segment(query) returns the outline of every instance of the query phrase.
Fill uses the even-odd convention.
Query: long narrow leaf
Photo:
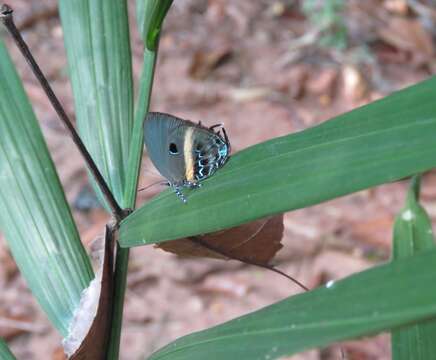
[[[204,331],[192,334],[177,340],[152,355],[150,359],[157,360],[213,360],[236,359],[240,360],[275,359],[315,347],[322,347],[337,341],[369,335],[398,326],[430,318],[436,316],[435,288],[436,278],[436,250],[374,268],[313,291],[292,297],[258,311]]]
[[[0,340],[0,359],[5,360],[13,360],[17,359],[15,357],[10,350],[7,345],[1,337]]]
[[[143,120],[148,110],[149,102],[153,80],[156,52],[149,51],[145,48],[144,57],[144,61],[137,104],[135,111],[135,119],[130,148],[126,181],[126,185],[123,205],[128,208],[135,208],[139,174],[143,150]],[[117,252],[115,278],[116,286],[114,296],[114,312],[113,319],[114,323],[112,329],[109,355],[111,359],[118,359],[119,345],[119,340],[121,329],[122,318],[129,254],[129,249],[123,248],[119,248]]]
[[[143,143],[143,126],[146,114],[148,112],[153,83],[155,65],[157,54],[157,45],[153,50],[149,50],[146,46],[144,49],[143,63],[139,87],[139,91],[135,111],[132,139],[130,149],[127,176],[127,181],[124,201],[127,207],[134,208],[135,204],[140,166],[142,158],[144,144]],[[137,0],[136,5],[138,26],[141,32],[145,44],[147,34],[151,25],[157,23],[160,29],[163,20],[172,2],[168,0]],[[155,14],[159,15],[159,21],[152,21]]]
[[[128,247],[180,238],[219,230],[273,214],[304,207],[387,182],[403,178],[436,166],[436,143],[434,137],[436,130],[436,77],[383,99],[340,116],[308,130],[262,143],[235,154],[224,167],[212,177],[204,182],[202,188],[190,191],[186,190],[188,204],[184,204],[170,191],[165,192],[148,203],[124,220],[121,226],[120,239],[121,246]]]
[[[60,11],[69,66],[69,70],[74,94],[77,122],[80,134],[84,142],[119,203],[122,204],[124,191],[129,149],[131,139],[133,123],[133,112],[131,54],[126,0],[59,0]]]
[[[61,186],[35,117],[13,65],[2,42],[0,42],[0,218],[1,227],[15,260],[33,293],[55,327],[65,336],[74,311],[79,304],[81,292],[89,283],[93,275],[89,260],[81,243]]]
[[[393,260],[395,261],[413,256],[420,252],[435,248],[431,222],[429,217],[418,201],[420,177],[416,176],[413,181],[407,197],[406,205],[397,217],[394,225]],[[394,360],[407,360],[411,359],[422,360],[430,359],[436,356],[436,344],[434,340],[436,332],[436,320],[430,320],[415,325],[399,329],[393,331],[391,336],[392,356]],[[436,269],[436,263],[432,264]],[[432,286],[436,289],[436,283]],[[432,299],[436,302],[436,298]]]
[[[124,203],[130,208],[134,208],[136,199],[136,198],[140,167],[142,159],[143,149],[144,145],[143,140],[143,125],[145,117],[148,111],[153,80],[156,56],[156,52],[145,49],[143,67],[140,82],[139,94],[135,112],[135,117],[128,166]]]

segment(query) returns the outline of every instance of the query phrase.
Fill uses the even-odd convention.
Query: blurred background
[[[436,4],[430,0],[324,0],[256,0],[175,0],[167,18],[161,39],[151,110],[166,112],[208,125],[224,122],[234,152],[267,139],[299,131],[427,78],[435,71]],[[199,259],[182,259],[149,246],[131,250],[122,342],[122,360],[140,359],[179,336],[208,327],[254,310],[302,291],[298,287],[274,273],[236,262]],[[396,182],[285,215],[284,247],[275,259],[276,266],[310,287],[357,272],[389,259],[393,219],[403,204],[407,183]],[[10,40],[5,38],[36,112],[86,246],[101,233],[108,217],[99,206],[89,187],[83,162],[37,83]],[[61,340],[33,299],[0,236],[0,336],[6,339],[19,359],[62,359]],[[9,3],[15,10],[16,22],[69,114],[75,117],[56,0],[14,0]],[[389,335],[340,344],[350,359],[390,359]],[[422,201],[432,219],[436,220],[436,173],[429,173],[423,178]],[[134,80],[139,78],[143,46],[137,33],[133,0],[130,4]],[[339,346],[307,352],[291,359],[340,359]],[[160,180],[158,173],[144,155],[141,187]],[[162,187],[156,186],[140,193],[138,205],[161,191]]]

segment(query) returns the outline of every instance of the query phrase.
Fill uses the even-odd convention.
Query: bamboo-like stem
[[[129,159],[127,173],[127,180],[124,198],[124,204],[130,208],[134,208],[136,202],[137,186],[141,164],[143,143],[143,122],[148,111],[149,106],[154,75],[155,66],[157,55],[157,51],[150,51],[145,48],[138,98],[139,99],[136,105],[132,139],[129,154]],[[108,358],[113,360],[118,359],[121,328],[126,281],[128,266],[129,252],[129,248],[121,248],[118,244],[117,248],[115,274],[115,285],[113,315],[113,323],[109,347]]]

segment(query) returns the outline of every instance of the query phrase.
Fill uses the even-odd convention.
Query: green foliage
[[[231,358],[240,360],[267,359],[275,359],[314,347],[321,347],[336,341],[370,335],[380,331],[436,316],[436,303],[434,299],[436,295],[436,249],[422,254],[371,269],[313,291],[294,296],[258,311],[223,324],[176,340],[151,356],[151,360],[222,360]]]
[[[394,226],[393,253],[393,261],[395,262],[435,248],[433,235],[431,221],[424,209],[419,203],[420,177],[416,176],[413,180],[407,198],[406,204],[397,217]],[[406,360],[411,359],[424,360],[433,358],[436,353],[436,344],[433,337],[436,333],[436,320],[429,320],[415,325],[409,326],[392,331],[391,341],[392,345],[392,354],[394,360]],[[436,298],[434,294],[431,299],[436,302]],[[436,264],[433,262],[432,266],[436,268]],[[415,270],[410,269],[411,273]],[[412,286],[410,290],[415,289]]]
[[[5,360],[14,360],[16,359],[2,338],[0,338],[0,359]]]
[[[228,164],[199,189],[187,192],[188,205],[182,204],[172,191],[166,191],[136,211],[121,223],[119,243],[127,249],[118,249],[116,262],[113,325],[109,347],[109,359],[118,359],[123,303],[127,269],[128,247],[164,241],[223,229],[265,216],[312,205],[360,190],[422,172],[436,166],[434,135],[436,131],[436,82],[434,78],[299,133],[261,143],[232,156]],[[395,359],[430,359],[436,352],[431,343],[436,313],[436,257],[429,219],[418,201],[418,181],[414,182],[405,207],[394,225],[394,261],[310,292],[298,295],[224,324],[180,339],[152,355],[152,359],[271,359],[341,340],[393,329],[392,345]],[[158,40],[162,21],[172,2],[165,0],[138,0],[136,4],[138,24],[145,44],[143,67],[135,110],[133,106],[133,87],[127,1],[60,0],[60,8],[79,128],[85,143],[121,206],[134,208],[143,144],[143,121],[149,105]],[[0,44],[0,201],[0,223],[19,267],[40,304],[56,328],[65,336],[83,290],[93,275],[39,128],[19,80],[4,47]],[[303,7],[310,21],[317,24],[327,46],[346,47],[346,30],[341,14],[346,2],[339,0],[322,1],[304,0]],[[9,352],[0,339],[0,357]]]
[[[67,334],[69,325],[75,310],[79,304],[81,292],[86,288],[93,275],[89,260],[81,243],[60,183],[34,114],[14,67],[2,42],[0,41],[0,217],[0,224],[13,255],[29,287],[53,324],[63,335]]]
[[[347,29],[343,17],[343,13],[346,4],[344,0],[304,0],[302,4],[302,10],[311,23],[311,25],[318,29],[321,33],[319,40],[320,45],[327,47],[334,47],[340,49],[346,48],[347,44]]]
[[[131,53],[126,1],[88,0],[60,0],[59,5],[68,60],[70,78],[74,94],[77,124],[81,137],[118,202],[124,206],[123,201],[130,144],[132,136],[133,120],[133,85],[131,65]]]
[[[436,78],[429,80],[396,93],[381,100],[355,110],[310,129],[259,144],[233,155],[226,166],[211,178],[205,181],[201,189],[186,192],[189,204],[184,204],[169,190],[147,203],[122,222],[120,232],[120,244],[124,247],[147,244],[215,231],[268,215],[309,206],[353,192],[412,175],[436,166],[434,134],[436,130],[436,105],[433,99],[436,95]]]

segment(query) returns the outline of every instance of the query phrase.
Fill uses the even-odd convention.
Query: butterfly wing
[[[184,136],[186,130],[185,121],[173,116],[161,113],[149,113],[145,119],[144,128],[144,141],[151,161],[158,170],[171,184],[176,185],[181,184],[185,178]]]
[[[218,134],[211,130],[202,128],[198,130],[197,134],[193,142],[192,150],[192,154],[194,161],[194,174],[196,181],[200,181],[213,175],[219,168],[223,166],[228,158],[230,150],[226,141]]]

